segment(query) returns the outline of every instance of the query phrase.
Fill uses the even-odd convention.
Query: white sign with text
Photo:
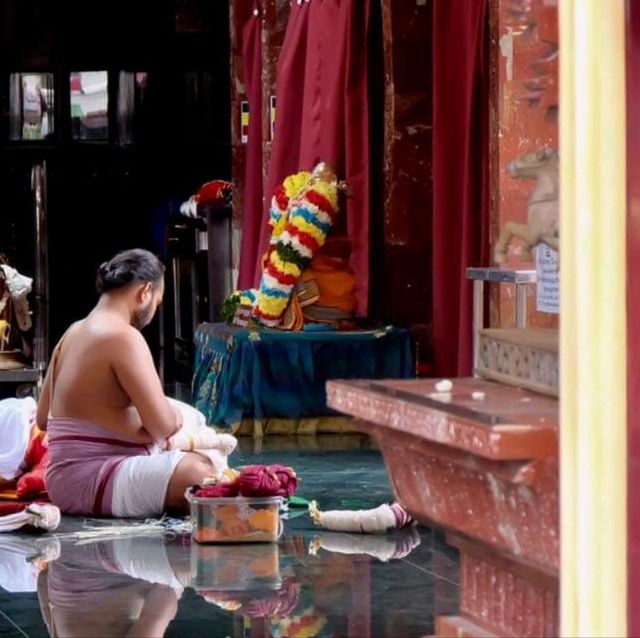
[[[539,244],[536,249],[537,291],[537,310],[540,312],[559,314],[560,310],[560,289],[558,252],[544,244]]]

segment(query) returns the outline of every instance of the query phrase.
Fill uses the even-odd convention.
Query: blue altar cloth
[[[276,418],[298,419],[336,414],[326,406],[326,381],[334,379],[375,379],[410,378],[413,374],[410,336],[408,331],[391,327],[378,330],[347,332],[287,332],[267,330],[252,331],[224,324],[201,324],[196,333],[195,368],[192,389],[195,406],[207,417],[208,423],[222,427],[231,427],[247,417],[259,419]]]

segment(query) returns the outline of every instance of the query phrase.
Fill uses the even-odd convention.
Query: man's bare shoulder
[[[97,348],[104,349],[113,354],[130,351],[133,349],[146,348],[146,341],[140,332],[134,327],[123,322],[87,320],[77,323],[84,324],[81,329],[84,334],[86,341]],[[78,337],[80,337],[80,330],[77,331]]]

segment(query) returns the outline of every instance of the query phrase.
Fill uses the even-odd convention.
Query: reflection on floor
[[[0,535],[0,636],[146,636],[262,638],[305,636],[352,638],[418,638],[433,633],[434,616],[457,612],[458,566],[456,552],[444,545],[441,536],[425,528],[404,530],[384,538],[319,532],[306,516],[291,513],[280,544],[221,546],[189,544],[189,538],[140,537],[84,542],[26,535]],[[362,436],[320,437],[312,440],[277,437],[259,443],[246,439],[235,457],[235,465],[257,462],[279,462],[295,466],[302,478],[299,496],[317,499],[323,508],[354,508],[375,506],[392,498],[382,458]],[[83,521],[65,519],[65,530],[78,528]]]

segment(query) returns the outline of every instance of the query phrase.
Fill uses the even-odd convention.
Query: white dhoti
[[[168,442],[175,449],[163,450],[156,446],[150,446],[150,456],[131,456],[120,463],[114,479],[112,506],[113,516],[125,518],[143,518],[155,516],[164,510],[169,483],[178,464],[184,457],[188,450],[201,455],[212,464],[212,476],[220,478],[228,467],[227,457],[235,448],[237,441],[232,435],[218,434],[207,426],[203,415],[191,406],[170,398],[171,404],[182,413],[183,421],[182,430]]]

